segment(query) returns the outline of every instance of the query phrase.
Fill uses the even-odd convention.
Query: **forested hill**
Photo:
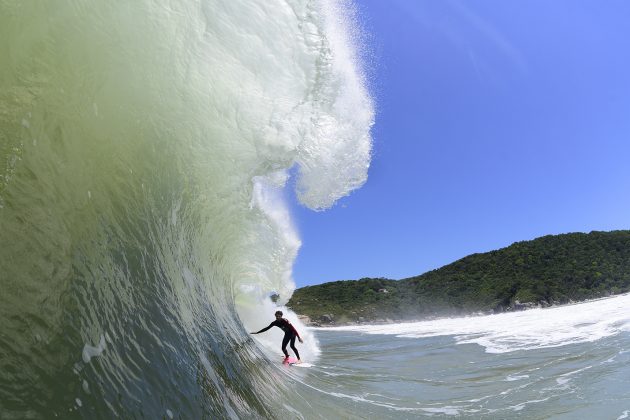
[[[545,236],[529,241],[517,242],[505,248],[490,252],[470,255],[451,264],[415,277],[401,280],[390,280],[382,278],[366,278],[359,280],[338,281],[297,289],[287,305],[299,314],[308,316],[317,323],[380,322],[419,319],[437,316],[497,312],[541,305],[561,304],[622,293],[630,291],[630,231],[578,233]]]

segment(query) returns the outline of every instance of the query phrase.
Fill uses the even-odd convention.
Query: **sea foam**
[[[418,322],[397,324],[336,327],[331,329],[358,331],[373,334],[389,334],[407,338],[418,338],[438,336],[452,336],[458,344],[476,344],[482,346],[489,353],[500,353],[560,346],[577,343],[594,341],[617,334],[623,331],[630,331],[630,313],[627,309],[630,304],[630,293],[619,296],[563,306],[483,316],[456,318],[447,318]]]

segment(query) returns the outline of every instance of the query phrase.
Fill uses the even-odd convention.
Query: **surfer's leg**
[[[282,342],[282,350],[286,358],[290,357],[286,348],[290,338],[286,333],[285,335]]]
[[[300,356],[298,351],[296,347],[295,346],[295,341],[296,337],[294,334],[290,340],[290,345],[296,356],[298,360],[300,360]]]

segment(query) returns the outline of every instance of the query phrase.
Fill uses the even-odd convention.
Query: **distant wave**
[[[411,323],[371,326],[352,326],[329,328],[335,330],[359,331],[371,334],[387,334],[410,338],[438,336],[453,336],[457,344],[477,344],[485,348],[487,353],[503,353],[515,351],[554,347],[578,343],[594,341],[630,330],[630,313],[627,309],[630,304],[630,294],[617,296],[578,304],[484,316],[459,318],[448,318]]]

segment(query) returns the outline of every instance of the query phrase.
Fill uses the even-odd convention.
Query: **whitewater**
[[[366,181],[372,150],[371,130],[375,111],[363,65],[367,57],[353,4],[348,1],[141,0],[130,2],[0,0],[0,383],[0,419],[79,418],[269,418],[336,419],[452,417],[489,418],[627,418],[630,414],[628,295],[566,307],[484,317],[435,320],[419,323],[320,330],[306,328],[285,305],[295,288],[291,270],[301,243],[286,203],[290,187],[304,206],[323,211]],[[255,336],[248,334],[269,324],[279,306],[306,339],[298,349],[313,368],[293,368],[280,365],[279,329]]]
[[[356,418],[410,418],[535,419],[625,419],[630,410],[630,294],[616,297],[567,306],[485,316],[454,318],[399,324],[336,327],[316,330],[326,358],[322,362],[320,380],[330,375],[336,376],[323,388],[356,407]]]

